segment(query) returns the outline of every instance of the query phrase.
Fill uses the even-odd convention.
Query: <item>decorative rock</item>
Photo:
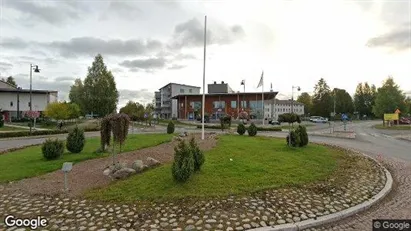
[[[133,169],[137,172],[135,173],[139,173],[143,171],[144,169],[144,165],[142,160],[136,160],[134,163],[133,161],[132,168]]]
[[[195,226],[193,225],[189,225],[184,229],[187,231],[195,230]]]
[[[147,159],[148,167],[152,167],[160,165],[161,163],[157,160],[151,157],[148,157]]]
[[[106,168],[103,172],[103,175],[107,176],[110,175],[111,171],[111,169],[110,168]]]
[[[186,222],[186,224],[193,224],[194,222],[194,220],[190,219],[189,218]]]
[[[286,221],[282,219],[278,219],[280,220],[277,220],[277,223],[281,225],[281,224],[285,224],[286,222]]]
[[[134,169],[130,168],[123,168],[117,171],[113,174],[114,178],[119,179],[124,179],[128,177],[136,172]]]

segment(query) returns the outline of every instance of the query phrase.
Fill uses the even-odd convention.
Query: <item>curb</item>
[[[325,137],[339,138],[348,139],[356,139],[356,133],[354,133],[354,137],[340,136],[335,136],[324,134],[308,133],[308,135],[316,136]]]
[[[379,193],[369,200],[357,205],[341,211],[331,214],[324,216],[319,217],[316,219],[310,219],[299,222],[273,226],[269,226],[258,228],[253,229],[249,229],[249,231],[297,231],[307,229],[334,222],[338,221],[356,214],[366,210],[380,201],[390,192],[392,188],[393,180],[391,175],[389,171],[380,163],[370,156],[359,152],[354,150],[350,150],[359,153],[371,159],[376,162],[379,166],[383,168],[386,178],[386,183],[383,189]]]

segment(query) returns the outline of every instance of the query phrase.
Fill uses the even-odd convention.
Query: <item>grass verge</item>
[[[171,172],[171,163],[159,167],[122,181],[116,182],[105,188],[92,190],[86,194],[87,198],[105,201],[128,202],[139,200],[159,200],[223,196],[233,194],[240,194],[258,191],[271,188],[300,185],[325,179],[337,168],[337,161],[344,153],[340,151],[324,146],[312,144],[304,148],[291,149],[286,146],[285,140],[265,137],[254,137],[227,135],[219,137],[217,147],[205,153],[206,161],[201,171],[193,175],[188,182],[181,184],[174,181]]]
[[[392,130],[411,130],[411,125],[394,125],[390,127],[386,126],[383,126],[382,124],[379,124],[372,126],[377,129]]]
[[[61,159],[48,161],[44,159],[41,150],[41,146],[34,146],[0,155],[0,167],[1,171],[0,178],[0,183],[18,180],[25,178],[37,176],[60,169],[64,162],[73,162],[75,163],[90,159],[107,156],[110,154],[94,154],[93,152],[99,148],[100,144],[100,139],[96,137],[92,138],[88,138],[85,146],[82,152],[78,154],[73,154],[66,151]],[[140,149],[158,145],[165,142],[171,141],[173,135],[165,134],[137,134],[133,135],[129,135],[127,140],[121,151],[126,152]]]

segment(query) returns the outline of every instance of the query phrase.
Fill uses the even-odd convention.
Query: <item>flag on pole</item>
[[[261,77],[259,83],[257,87],[258,88],[263,85],[263,76],[264,72],[262,72]]]

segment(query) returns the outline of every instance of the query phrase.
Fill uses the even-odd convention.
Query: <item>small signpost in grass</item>
[[[69,173],[72,169],[72,167],[73,163],[71,162],[65,162],[64,164],[63,162],[62,170],[64,173],[64,190],[66,194],[68,191],[68,186],[67,177],[68,171]]]

